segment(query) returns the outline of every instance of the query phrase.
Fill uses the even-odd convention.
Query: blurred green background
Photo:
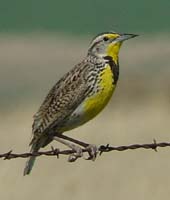
[[[88,0],[84,1],[78,0],[70,1],[62,0],[64,1],[49,0],[48,2],[44,0],[20,0],[8,1],[10,0],[3,1],[1,0],[0,13],[0,31],[10,32],[13,31],[19,32],[36,31],[53,31],[64,32],[68,34],[95,34],[100,31],[113,29],[115,30],[128,31],[147,32],[145,33],[168,31],[170,30],[169,21],[169,10],[170,4],[168,0],[158,1],[151,0],[149,1],[137,1],[133,0],[123,1],[122,0],[118,1],[109,0],[105,1],[101,0]]]
[[[50,88],[59,78],[76,64],[81,61],[86,54],[91,39],[98,33],[113,30],[119,32],[139,34],[140,37],[125,42],[120,53],[120,77],[117,88],[111,102],[103,112],[92,121],[81,127],[67,133],[68,135],[93,144],[105,144],[118,145],[138,143],[151,143],[154,138],[158,141],[169,141],[170,97],[170,69],[169,65],[170,45],[170,28],[169,24],[170,14],[170,4],[169,0],[157,1],[133,1],[113,1],[109,0],[101,1],[80,0],[68,1],[21,0],[5,1],[0,0],[0,130],[1,134],[0,147],[0,153],[6,152],[12,149],[16,152],[25,152],[29,150],[28,146],[31,136],[32,116],[37,110]],[[31,175],[26,177],[22,176],[26,159],[18,159],[6,161],[0,160],[0,198],[5,200],[36,199],[46,200],[55,198],[65,200],[106,199],[127,199],[150,200],[169,199],[170,193],[169,187],[170,183],[170,170],[169,148],[164,148],[157,152],[146,150],[107,153],[98,158],[95,162],[87,161],[81,159],[74,163],[67,163],[64,156],[59,159],[52,157],[40,157],[37,161]],[[54,141],[52,146],[65,148]]]

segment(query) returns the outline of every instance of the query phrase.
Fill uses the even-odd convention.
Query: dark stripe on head
[[[100,33],[93,38],[92,41],[96,39],[94,38],[96,38],[105,34],[113,34],[117,32],[111,31],[107,31],[109,32],[104,32]]]
[[[113,34],[117,32],[111,31],[107,32],[103,32],[99,34],[92,39],[90,45],[90,49],[89,50],[90,52],[92,48],[93,50],[93,47],[97,45],[99,42],[100,44],[100,39],[99,41],[95,41],[95,39],[96,39],[100,36],[104,35],[105,34]]]

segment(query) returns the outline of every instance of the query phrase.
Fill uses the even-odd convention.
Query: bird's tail
[[[29,157],[29,158],[26,163],[26,165],[24,169],[24,176],[27,175],[29,175],[33,167],[36,157],[37,156],[33,156]],[[33,143],[31,148],[30,153],[35,153],[39,151],[37,150],[39,150],[41,146],[40,146],[39,142],[34,142],[36,143]]]

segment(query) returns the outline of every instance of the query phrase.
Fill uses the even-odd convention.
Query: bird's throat
[[[116,65],[118,65],[118,58],[119,52],[121,45],[121,43],[120,42],[115,44],[111,43],[108,47],[107,52],[107,56],[110,56]]]

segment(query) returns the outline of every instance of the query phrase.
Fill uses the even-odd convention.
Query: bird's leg
[[[63,140],[67,140],[79,145],[83,147],[88,151],[89,157],[85,159],[89,160],[92,160],[93,162],[96,158],[98,151],[98,150],[97,146],[92,144],[88,144],[84,142],[71,138],[62,134],[57,137],[59,137],[65,139]]]
[[[83,156],[83,152],[81,147],[80,149],[80,147],[69,142],[62,138],[55,136],[54,135],[53,139],[67,146],[76,152],[72,154],[71,154],[68,159],[69,162],[73,162],[77,160],[79,158]]]
[[[65,139],[63,140],[67,140],[79,145],[85,148],[86,148],[90,145],[86,143],[73,138],[66,136],[62,134],[57,137],[59,137]]]

